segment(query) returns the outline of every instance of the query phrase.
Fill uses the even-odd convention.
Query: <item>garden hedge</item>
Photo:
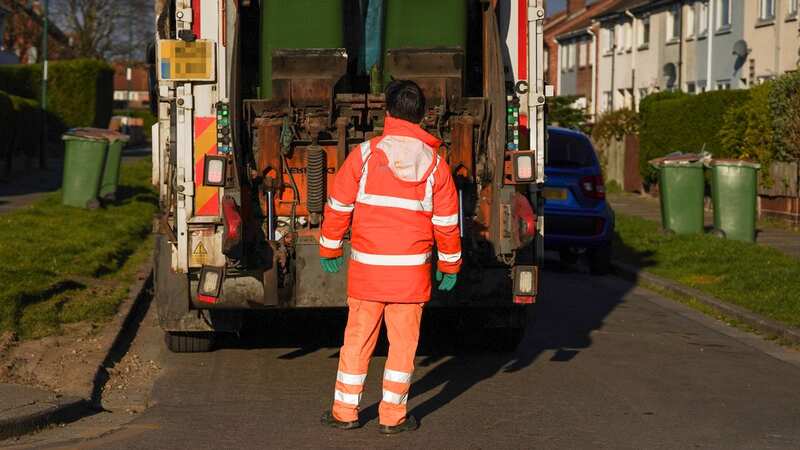
[[[113,69],[109,64],[98,60],[81,59],[49,62],[48,79],[48,99],[47,110],[59,123],[49,124],[50,128],[68,128],[82,126],[107,127],[111,116],[113,103]],[[10,94],[37,100],[41,99],[42,64],[20,65],[0,66],[0,89]]]
[[[725,113],[727,109],[744,103],[749,97],[748,91],[740,90],[727,91],[715,91],[694,95],[676,93],[658,94],[646,97],[640,105],[641,120],[640,131],[640,171],[645,182],[654,183],[657,175],[649,164],[649,160],[677,151],[692,152],[708,151],[716,156],[727,156],[717,132],[723,127]]]

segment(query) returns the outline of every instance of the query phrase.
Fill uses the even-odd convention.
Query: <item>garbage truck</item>
[[[152,128],[153,182],[160,194],[154,262],[154,300],[169,350],[177,352],[209,351],[218,333],[237,333],[246,315],[259,310],[298,308],[333,308],[346,306],[346,264],[342,273],[326,274],[319,264],[320,227],[329,187],[349,152],[382,131],[385,114],[384,86],[393,79],[413,80],[422,88],[428,105],[422,127],[443,142],[437,153],[449,164],[458,192],[463,264],[457,287],[452,293],[432,292],[431,308],[467,309],[486,327],[524,328],[524,307],[536,302],[543,248],[542,191],[544,179],[544,161],[543,0],[157,0],[152,77],[158,121]]]

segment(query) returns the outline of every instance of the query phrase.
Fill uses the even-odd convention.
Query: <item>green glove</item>
[[[456,283],[457,279],[457,274],[442,273],[442,272],[437,270],[436,277],[436,281],[440,282],[438,289],[442,291],[451,291],[454,287]]]
[[[342,256],[334,258],[321,258],[321,265],[324,271],[328,273],[335,273],[339,272],[341,267],[343,264],[343,258]]]

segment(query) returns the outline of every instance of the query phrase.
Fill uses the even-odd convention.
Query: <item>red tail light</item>
[[[605,199],[605,188],[603,179],[601,175],[597,175],[595,176],[586,176],[581,178],[580,185],[582,192],[588,197],[598,199]]]

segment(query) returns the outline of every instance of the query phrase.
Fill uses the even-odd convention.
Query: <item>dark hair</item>
[[[392,80],[386,87],[385,94],[387,109],[391,116],[417,124],[421,122],[425,115],[426,108],[424,95],[421,89],[415,82],[408,80]]]

